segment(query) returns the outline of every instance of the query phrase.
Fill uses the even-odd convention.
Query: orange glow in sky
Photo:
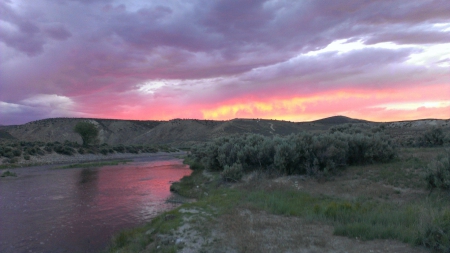
[[[450,118],[450,98],[445,95],[450,93],[450,87],[443,85],[428,87],[418,87],[407,90],[392,90],[377,91],[357,90],[326,92],[310,96],[300,97],[279,98],[264,100],[234,100],[215,107],[201,110],[204,119],[210,119],[225,120],[235,118],[262,118],[295,121],[309,121],[335,115],[341,115],[374,121],[391,121],[424,118]],[[396,103],[391,103],[388,101],[396,101]]]
[[[308,121],[338,115],[374,121],[396,121],[429,118],[450,119],[450,0],[434,1],[413,0],[405,1],[350,1],[346,4],[336,1],[255,1],[229,1],[223,0],[189,1],[142,0],[86,1],[9,0],[0,2],[0,9],[9,15],[2,15],[0,43],[1,58],[0,79],[0,125],[20,124],[45,118],[72,117],[150,120],[168,120],[176,118],[229,120],[235,118],[260,118],[296,121]]]

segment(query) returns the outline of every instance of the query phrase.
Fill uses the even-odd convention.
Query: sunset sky
[[[450,119],[450,0],[344,0],[263,1],[201,0],[186,1],[46,0],[0,0],[0,125],[20,124],[39,119],[59,117],[78,117],[153,120],[167,120],[175,118],[189,118],[223,120],[238,118],[259,118],[298,121],[307,121],[338,115],[375,121],[391,121],[427,118]]]

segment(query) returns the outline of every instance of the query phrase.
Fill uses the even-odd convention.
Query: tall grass
[[[434,196],[420,202],[403,205],[364,199],[350,201],[323,196],[319,197],[293,190],[277,190],[268,192],[260,190],[247,193],[246,201],[258,208],[274,214],[304,217],[308,219],[328,222],[334,225],[334,234],[365,240],[380,239],[395,239],[406,243],[423,245],[445,252],[450,251],[450,202]]]

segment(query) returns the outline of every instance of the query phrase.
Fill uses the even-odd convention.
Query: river
[[[169,188],[171,181],[177,181],[182,177],[191,173],[191,170],[178,159],[168,156],[160,156],[156,155],[135,160],[126,164],[96,168],[57,169],[53,166],[47,166],[13,169],[19,176],[15,178],[9,177],[0,179],[0,252],[8,253],[27,252],[98,252],[104,250],[108,245],[112,236],[121,230],[131,228],[149,221],[159,213],[174,208],[176,204],[166,203],[166,199],[171,195]]]

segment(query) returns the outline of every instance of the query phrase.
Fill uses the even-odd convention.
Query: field
[[[145,226],[129,231],[125,231],[115,237],[110,252],[406,252],[448,252],[450,248],[449,236],[450,230],[450,195],[448,191],[436,189],[431,192],[427,187],[425,178],[427,165],[439,155],[448,152],[442,148],[402,148],[396,159],[385,163],[351,166],[332,177],[324,178],[310,177],[302,175],[274,175],[266,172],[256,171],[246,174],[237,184],[224,181],[219,173],[203,170],[195,170],[191,176],[184,178],[178,183],[173,184],[172,189],[185,197],[196,198],[196,202],[183,204],[179,208],[161,215]]]
[[[167,201],[183,203],[180,207],[157,217],[150,223],[128,231],[124,231],[114,237],[108,250],[114,252],[426,252],[450,253],[450,120],[423,120],[385,123],[370,122],[338,116],[311,122],[295,122],[254,119],[239,119],[224,121],[177,119],[165,122],[104,120],[90,119],[99,129],[100,145],[82,146],[73,131],[73,125],[82,119],[51,119],[33,122],[20,126],[5,126],[0,129],[0,168],[10,168],[44,161],[48,162],[55,156],[73,157],[82,161],[92,155],[98,160],[116,155],[149,153],[175,151],[174,147],[188,151],[184,161],[194,170],[192,174],[171,185],[174,196]],[[14,172],[3,172],[2,177],[15,177]],[[54,141],[61,136],[67,137],[64,142]]]

